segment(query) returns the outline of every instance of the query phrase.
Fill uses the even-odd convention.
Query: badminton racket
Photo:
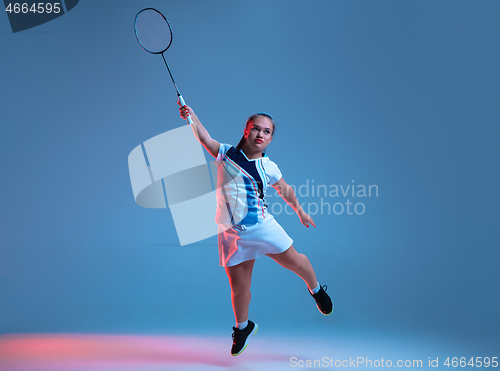
[[[145,8],[136,15],[135,22],[135,31],[136,37],[141,47],[146,51],[152,54],[161,54],[177,93],[178,98],[181,106],[185,106],[185,102],[176,84],[166,59],[164,53],[170,46],[172,42],[172,30],[167,20],[161,12],[153,8]],[[192,125],[193,122],[190,116],[187,116],[188,123]]]

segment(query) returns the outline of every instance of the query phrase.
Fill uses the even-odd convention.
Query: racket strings
[[[170,46],[172,39],[172,35],[170,27],[165,18],[157,11],[153,9],[145,9],[137,15],[135,23],[136,36],[141,46],[147,51],[154,54],[163,53]]]

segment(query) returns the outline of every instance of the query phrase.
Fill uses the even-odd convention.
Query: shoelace
[[[236,335],[237,332],[242,331],[238,329],[239,328],[233,327],[233,331],[234,331],[232,335],[233,340],[234,339]]]

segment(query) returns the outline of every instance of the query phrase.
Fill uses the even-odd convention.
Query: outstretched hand
[[[181,118],[185,119],[186,121],[188,116],[193,116],[194,114],[194,112],[192,108],[186,105],[182,106],[181,105],[179,101],[177,101],[180,107],[179,109]]]
[[[310,216],[306,213],[302,211],[299,215],[300,220],[302,224],[308,228],[309,228],[309,225],[307,224],[313,225],[315,228],[316,226],[311,216]]]

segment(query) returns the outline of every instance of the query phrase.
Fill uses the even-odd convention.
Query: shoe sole
[[[322,313],[324,315],[331,315],[333,313],[334,309],[333,303],[332,305],[332,311],[329,313],[323,313],[320,309],[318,305],[317,306],[317,307],[321,314]]]
[[[239,352],[235,354],[230,354],[233,356],[237,356],[241,354],[246,348],[248,344],[249,339],[253,336],[254,336],[258,329],[258,325],[256,323],[255,326],[251,333],[248,336],[243,347]]]

